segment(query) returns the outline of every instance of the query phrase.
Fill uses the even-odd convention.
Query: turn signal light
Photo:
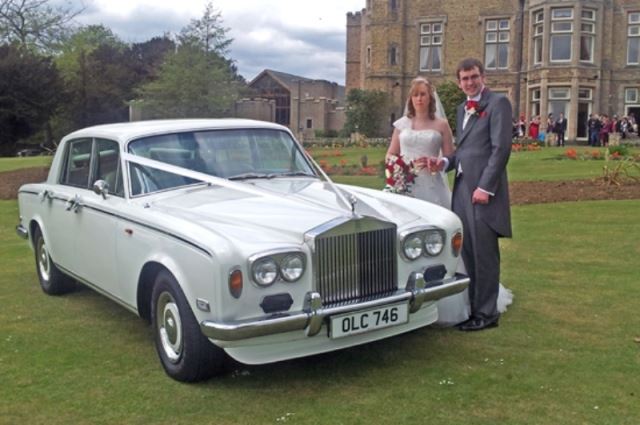
[[[243,281],[242,272],[239,270],[235,270],[229,274],[229,290],[231,294],[234,298],[239,298],[242,292],[243,288]]]
[[[453,255],[457,257],[460,253],[462,248],[463,241],[463,237],[461,232],[456,232],[452,238],[451,243]]]

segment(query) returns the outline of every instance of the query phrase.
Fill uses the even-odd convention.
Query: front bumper
[[[21,224],[20,224],[16,226],[16,234],[25,240],[28,239],[28,230]]]
[[[419,310],[424,302],[433,301],[461,292],[468,287],[470,279],[466,275],[458,274],[451,278],[436,282],[425,283],[422,273],[413,273],[405,290],[397,292],[387,297],[369,301],[333,307],[322,307],[322,302],[320,294],[316,292],[307,293],[304,309],[301,311],[267,316],[240,321],[226,322],[204,321],[200,324],[202,333],[209,338],[222,341],[235,341],[293,331],[304,330],[308,336],[314,336],[319,332],[325,319],[333,315],[353,312],[401,302],[408,302],[410,314]]]

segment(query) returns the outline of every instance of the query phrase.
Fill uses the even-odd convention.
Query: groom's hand
[[[472,204],[488,204],[489,202],[490,196],[487,192],[482,190],[478,188],[476,188],[473,193],[472,196]]]

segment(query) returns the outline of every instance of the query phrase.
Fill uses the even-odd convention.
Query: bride
[[[394,123],[394,129],[386,157],[401,155],[406,161],[412,161],[420,170],[412,187],[412,196],[451,209],[451,192],[444,172],[430,173],[426,170],[428,158],[449,155],[454,151],[452,133],[436,92],[430,82],[424,78],[418,77],[411,82],[405,115]],[[470,306],[467,289],[463,292],[437,301],[439,317],[436,324],[442,326],[452,326],[467,320],[470,314]],[[497,303],[499,313],[504,312],[513,299],[512,292],[501,285]],[[465,273],[464,266],[461,261],[459,272]]]

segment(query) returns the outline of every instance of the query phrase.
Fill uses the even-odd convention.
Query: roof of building
[[[312,79],[283,72],[269,69],[265,69],[256,76],[248,85],[251,86],[264,76],[268,75],[282,85],[288,88],[292,87],[300,81],[305,82],[325,82],[329,84],[337,84],[327,80],[319,79]]]

